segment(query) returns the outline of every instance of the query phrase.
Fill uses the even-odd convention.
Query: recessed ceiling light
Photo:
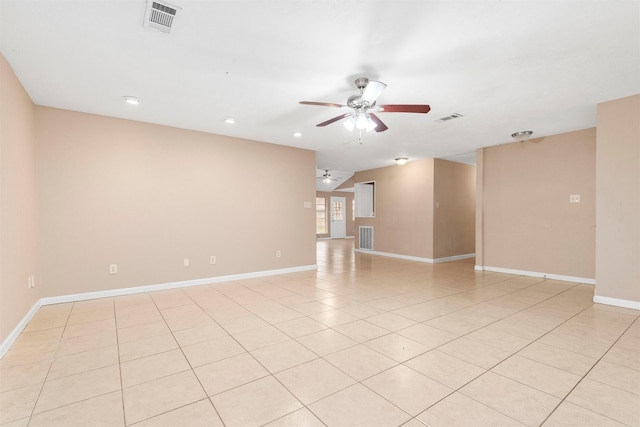
[[[235,119],[232,117],[228,117],[224,119],[224,122],[228,124],[233,124],[235,123]]]
[[[139,98],[132,96],[124,96],[123,99],[127,104],[134,105],[139,105],[140,101]]]
[[[293,135],[295,137],[300,137],[302,136],[301,132],[294,132]]]

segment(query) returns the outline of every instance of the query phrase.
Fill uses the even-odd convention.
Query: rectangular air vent
[[[371,226],[359,226],[359,249],[369,250],[373,250],[373,242],[374,228]]]
[[[436,121],[439,121],[444,122],[462,117],[464,116],[458,113],[454,113],[448,116],[437,119]]]
[[[171,30],[175,20],[176,14],[179,8],[170,4],[157,1],[148,1],[144,24],[146,27],[154,29],[164,33],[169,33]]]

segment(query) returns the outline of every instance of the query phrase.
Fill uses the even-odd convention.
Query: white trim
[[[54,304],[117,296],[149,292],[194,286],[247,279],[312,270],[317,269],[317,265],[309,265],[305,266],[255,272],[191,280],[151,285],[145,285],[136,287],[124,288],[94,292],[75,294],[45,298],[41,298],[42,305]]]
[[[597,303],[614,306],[626,308],[640,310],[640,302],[615,298],[599,296],[594,294],[593,302]]]
[[[595,279],[571,276],[529,271],[505,268],[486,266],[475,266],[475,270],[510,274],[527,276],[555,280],[572,282],[595,285]]]
[[[275,275],[307,271],[317,269],[317,265],[308,265],[304,266],[254,272],[192,280],[167,283],[109,290],[41,298],[34,305],[4,341],[0,345],[0,359],[4,356],[20,334],[41,307],[47,305],[110,297],[172,289],[246,279],[263,277]]]
[[[475,257],[475,253],[472,253],[468,254],[456,255],[452,256],[439,258],[433,259],[434,263],[448,262],[453,261],[465,259],[474,258]]]
[[[437,263],[453,261],[463,259],[471,258],[475,257],[475,253],[473,254],[467,254],[433,259],[429,258],[420,257],[391,253],[383,252],[361,249],[354,249],[355,252],[364,253],[381,256],[396,258],[420,262],[429,263]]]
[[[2,358],[14,343],[20,334],[25,328],[41,307],[41,300],[38,300],[13,330],[7,337],[0,345],[0,359]]]
[[[332,238],[330,237],[317,237],[316,240],[332,240]],[[354,236],[345,236],[344,239],[354,239]],[[343,238],[337,238],[337,240],[341,239]]]

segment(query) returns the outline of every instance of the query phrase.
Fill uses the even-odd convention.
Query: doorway
[[[331,220],[330,229],[330,235],[332,239],[345,238],[346,236],[346,214],[345,210],[346,206],[346,197],[330,197],[330,216]]]

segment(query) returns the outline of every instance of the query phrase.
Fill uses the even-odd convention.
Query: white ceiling
[[[537,137],[596,126],[596,104],[640,92],[640,1],[528,1],[276,0],[176,0],[170,2],[180,7],[172,33],[168,35],[143,27],[146,0],[107,1],[71,0],[60,1],[0,0],[1,28],[0,48],[35,104],[173,126],[316,150],[318,167],[346,174],[392,164],[395,157],[423,158],[435,156],[472,163],[475,148],[510,142],[514,131],[532,130]],[[379,104],[431,104],[430,114],[379,113],[389,131],[364,133],[361,141],[337,122],[322,129],[314,125],[345,112],[335,108],[298,105],[301,100],[345,103],[348,96],[357,93],[353,80],[361,75],[389,85],[378,99]],[[142,102],[137,108],[121,102],[124,95],[138,96]],[[436,120],[457,112],[465,117],[443,123]],[[225,117],[235,117],[235,125],[224,124]]]

